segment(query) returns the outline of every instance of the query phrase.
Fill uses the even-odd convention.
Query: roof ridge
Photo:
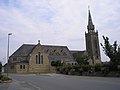
[[[56,47],[66,47],[68,46],[56,45],[43,45],[41,46],[45,46]]]
[[[35,44],[22,44],[25,45],[37,45]]]

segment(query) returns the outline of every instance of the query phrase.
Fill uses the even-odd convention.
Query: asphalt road
[[[112,78],[96,77],[92,77],[76,76],[71,76],[56,74],[37,75],[33,74],[24,75],[22,74],[11,74],[10,77],[12,77],[14,81],[11,83],[7,84],[3,83],[5,84],[0,84],[0,90],[120,90],[120,78]]]

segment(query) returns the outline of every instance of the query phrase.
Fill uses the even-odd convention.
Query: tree
[[[104,44],[101,43],[101,45],[103,49],[104,53],[105,51],[106,57],[107,55],[110,59],[110,64],[112,67],[112,69],[117,70],[118,65],[120,65],[120,46],[118,46],[117,41],[114,41],[113,45],[110,44],[109,39],[108,37],[103,36]]]
[[[0,74],[1,76],[2,68],[2,63],[0,61]]]
[[[73,54],[73,56],[76,60],[79,65],[88,65],[89,64],[88,59],[89,61],[89,57],[88,54],[83,54],[85,53],[81,54],[77,53],[78,54]]]

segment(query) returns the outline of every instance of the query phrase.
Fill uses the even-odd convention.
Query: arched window
[[[43,56],[39,51],[37,56],[36,54],[36,64],[43,64]]]
[[[36,55],[36,64],[38,64],[38,55]]]
[[[42,53],[38,52],[38,64],[42,63],[41,62],[41,54]]]
[[[41,64],[43,64],[43,55],[41,55]]]

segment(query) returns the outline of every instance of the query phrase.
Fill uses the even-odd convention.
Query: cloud
[[[84,34],[87,29],[88,6],[89,4],[91,10],[93,21],[95,25],[96,29],[98,29],[99,33],[100,43],[103,42],[102,37],[102,35],[108,36],[110,38],[111,42],[118,39],[118,43],[120,43],[120,39],[119,37],[120,33],[119,31],[120,27],[119,16],[120,7],[119,5],[120,1],[118,0],[112,1],[114,0],[105,0],[103,3],[103,0],[92,1],[88,0],[59,0],[61,1],[55,0],[0,0],[0,33],[1,31],[0,40],[0,50],[1,50],[0,54],[0,58],[2,58],[6,56],[7,38],[7,34],[12,31],[12,35],[10,38],[11,47],[10,48],[11,50],[10,54],[14,52],[21,44],[26,43],[31,43],[36,44],[39,39],[41,40],[41,44],[63,45],[65,45],[69,47],[69,49],[85,50],[85,38]],[[103,61],[108,60],[102,52],[102,59],[105,60]],[[102,51],[102,47],[101,50]]]

